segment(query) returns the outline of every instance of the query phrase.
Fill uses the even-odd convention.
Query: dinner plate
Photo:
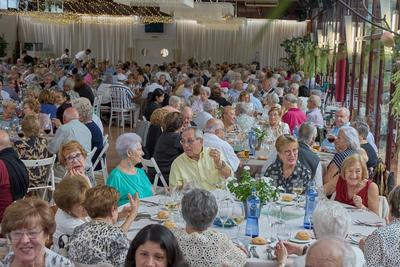
[[[295,202],[293,201],[288,202],[286,201],[279,200],[275,202],[279,205],[286,206],[291,206],[295,205]]]
[[[159,218],[157,214],[153,215],[151,217],[152,220],[165,222],[166,221],[170,219],[170,217],[169,217],[165,219],[163,219]]]
[[[306,240],[301,240],[294,237],[292,238],[290,238],[289,241],[295,243],[302,244],[306,244],[310,242],[311,240],[312,239]]]

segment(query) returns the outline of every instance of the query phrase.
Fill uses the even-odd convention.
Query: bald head
[[[190,126],[190,122],[191,122],[193,117],[193,113],[190,107],[186,106],[183,109],[182,113],[183,115],[184,120],[183,125],[184,128],[186,128]]]
[[[79,114],[76,108],[71,107],[69,108],[68,108],[64,111],[63,118],[64,123],[67,123],[72,120],[77,119],[79,120]]]
[[[332,237],[330,238],[323,239],[314,243],[308,250],[306,258],[306,267],[348,267],[355,266],[356,260],[355,254],[351,246],[342,239]]]
[[[222,121],[218,119],[212,118],[207,121],[206,126],[204,130],[204,132],[214,134],[223,139],[224,137],[224,125]]]
[[[11,143],[8,133],[6,131],[0,130],[0,151],[6,148],[11,147]]]

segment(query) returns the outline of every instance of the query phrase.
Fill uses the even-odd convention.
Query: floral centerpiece
[[[251,176],[250,171],[250,166],[245,166],[242,172],[239,180],[234,178],[229,180],[227,186],[231,193],[239,200],[245,203],[247,199],[251,194],[253,188],[256,188],[258,197],[259,197],[262,205],[268,202],[277,200],[282,189],[277,187],[273,186],[270,178],[264,177],[260,179],[256,179]]]

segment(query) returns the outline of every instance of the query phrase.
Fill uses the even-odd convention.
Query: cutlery
[[[266,250],[267,254],[267,259],[269,260],[273,260],[274,258],[273,254],[272,253],[273,249],[274,250],[272,246],[268,245],[270,246],[267,246]]]
[[[147,204],[147,206],[151,205],[152,206],[158,206],[159,204],[155,202],[147,200],[140,200],[141,203]]]
[[[250,252],[251,252],[254,258],[259,258],[259,256],[256,250],[256,247],[255,246],[251,246],[250,248]]]
[[[363,222],[359,220],[355,220],[354,223],[356,225],[371,227],[381,227],[385,225],[381,222]]]
[[[247,248],[247,258],[252,258],[251,245],[248,245]]]

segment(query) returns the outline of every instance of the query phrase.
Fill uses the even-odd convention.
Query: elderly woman
[[[203,111],[203,107],[209,98],[211,93],[210,88],[208,87],[201,86],[199,90],[199,98],[195,100],[194,101],[192,104],[192,111],[196,114],[202,111]]]
[[[78,93],[74,91],[75,83],[75,81],[71,78],[67,78],[64,82],[63,89],[65,93],[69,96],[70,100],[71,100],[75,99],[79,97],[79,95]]]
[[[165,116],[163,129],[164,129],[156,144],[154,154],[154,158],[164,177],[167,183],[169,182],[169,175],[172,162],[181,154],[183,153],[183,149],[180,142],[181,138],[180,133],[182,129],[183,125],[183,114],[176,112],[172,112]]]
[[[293,187],[300,186],[306,189],[312,178],[310,170],[298,160],[298,149],[299,145],[296,139],[289,134],[282,135],[276,140],[275,147],[278,153],[278,157],[272,165],[268,167],[264,175],[267,177],[271,177],[276,186],[280,186],[288,193],[293,193]]]
[[[193,120],[196,125],[201,129],[204,129],[208,120],[214,117],[215,118],[217,114],[218,107],[219,107],[218,103],[212,100],[208,100],[204,103],[203,110],[203,111],[198,113]]]
[[[56,252],[64,248],[67,243],[69,238],[72,234],[75,227],[79,226],[89,221],[88,215],[83,205],[86,191],[90,188],[90,185],[85,177],[81,176],[65,177],[57,186],[53,194],[54,200],[58,208],[56,214],[55,213],[56,229],[53,238],[53,250]]]
[[[39,96],[40,110],[40,112],[46,114],[50,114],[51,119],[52,119],[56,118],[57,108],[54,103],[55,103],[54,92],[47,89],[43,89],[45,90],[42,90]]]
[[[265,127],[265,131],[268,139],[274,143],[278,137],[284,134],[290,134],[290,130],[288,124],[285,123],[281,121],[282,116],[282,112],[280,108],[276,107],[273,107],[269,110],[268,115],[268,123]]]
[[[153,112],[157,109],[162,107],[162,104],[164,100],[164,93],[162,90],[162,89],[157,88],[152,92],[147,105],[146,106],[144,111],[144,115],[148,121],[150,118]]]
[[[117,203],[119,198],[119,194],[114,188],[104,185],[101,185],[87,190],[85,194],[85,199],[82,205],[86,210],[91,219],[91,221],[76,227],[69,241],[68,249],[68,258],[78,263],[87,264],[110,264],[116,267],[123,267],[128,250],[129,242],[125,234],[129,229],[137,214],[139,206],[139,201],[137,195],[133,198],[129,195],[130,211],[122,226],[115,226],[118,219],[118,208]]]
[[[328,182],[336,176],[340,171],[342,167],[343,161],[349,156],[360,151],[360,143],[358,133],[353,127],[347,126],[342,126],[339,131],[338,135],[335,141],[336,154],[334,156],[332,160],[329,164],[326,172],[323,177],[324,183]]]
[[[153,157],[154,151],[157,141],[159,138],[162,132],[162,124],[166,115],[169,113],[166,109],[160,108],[154,111],[150,118],[150,122],[151,124],[148,131],[147,136],[147,140],[145,148],[145,158],[149,158]]]
[[[16,115],[16,104],[14,101],[8,100],[9,101],[4,101],[2,102],[3,110],[2,116],[0,116],[0,128],[6,128],[6,127],[10,128],[18,124],[18,119]]]
[[[246,262],[246,254],[231,241],[229,237],[214,230],[209,229],[213,222],[217,214],[218,210],[217,202],[213,194],[205,190],[199,189],[193,189],[182,197],[181,207],[182,215],[186,223],[185,229],[173,229],[172,231],[177,239],[186,261],[192,266],[228,266],[233,267],[244,266]]]
[[[367,208],[379,215],[379,191],[377,185],[368,179],[368,171],[365,163],[365,159],[359,153],[355,153],[344,160],[340,176],[336,176],[323,186],[327,195],[331,195],[336,192],[335,200],[346,204],[355,206],[361,209],[365,209]]]
[[[256,122],[255,118],[253,116],[254,112],[254,108],[252,104],[250,103],[243,102],[239,102],[236,107],[237,110],[239,114],[236,119],[236,122],[240,128],[242,132],[247,133],[255,126]]]
[[[232,105],[231,104],[231,103],[227,101],[225,97],[222,96],[221,89],[220,85],[218,83],[214,83],[211,87],[211,94],[209,99],[216,101],[219,105],[223,107]]]
[[[120,197],[118,201],[118,207],[129,202],[129,196],[138,193],[140,198],[148,197],[153,195],[152,186],[144,170],[134,166],[142,161],[143,153],[141,143],[141,139],[137,134],[131,133],[126,133],[119,136],[116,141],[116,151],[121,160],[117,167],[112,170],[107,180],[107,185],[115,188],[119,193]]]
[[[239,104],[241,102],[250,103],[250,94],[246,91],[242,91],[239,95],[238,100]]]
[[[226,134],[227,133],[238,133],[240,130],[239,126],[236,123],[236,114],[235,109],[231,106],[226,106],[223,111],[222,116],[222,120],[224,124]]]
[[[367,141],[367,137],[369,132],[369,127],[367,123],[362,121],[356,121],[352,123],[352,127],[354,127],[357,131],[359,136],[360,144],[361,148],[365,151],[368,157],[367,166],[368,170],[374,170],[378,163],[378,157],[376,152],[373,146]]]
[[[263,119],[267,120],[268,118],[268,114],[269,110],[273,107],[281,107],[279,103],[280,101],[278,94],[274,92],[275,93],[270,93],[265,96],[263,100],[264,107],[263,116],[262,114]]]
[[[28,115],[37,115],[39,120],[40,126],[41,131],[44,131],[41,129],[47,129],[51,128],[52,125],[50,116],[48,114],[42,113],[40,112],[40,108],[41,106],[38,100],[31,98],[27,98],[23,103],[23,113],[25,116]]]
[[[318,240],[329,237],[346,238],[349,233],[351,222],[351,218],[347,210],[338,203],[333,201],[325,201],[318,205],[313,214],[313,227],[316,239]],[[294,266],[299,267],[305,266],[305,256],[309,247],[300,245],[285,241],[282,242],[287,249],[288,254],[293,254],[299,256],[295,258]],[[365,261],[363,253],[359,248],[352,246],[352,249],[356,256],[356,260],[357,264],[353,267],[360,267],[364,266]],[[376,267],[381,265],[372,265]]]
[[[14,142],[14,146],[17,153],[20,159],[25,160],[33,160],[44,159],[50,157],[50,153],[47,149],[47,139],[39,136],[40,130],[40,125],[37,116],[33,114],[29,114],[31,115],[26,115],[22,121],[21,126],[24,137],[23,139],[17,140]],[[38,167],[36,168],[29,168],[28,171],[30,179],[30,187],[35,187],[44,185],[47,174],[47,167]]]
[[[168,105],[163,107],[163,109],[165,109],[169,112],[180,112],[182,104],[182,101],[180,97],[174,95],[169,97]]]
[[[383,267],[400,266],[400,252],[399,248],[400,240],[400,186],[396,186],[389,194],[388,199],[390,210],[390,216],[389,220],[390,222],[387,226],[379,228],[366,238],[364,251],[367,266],[381,266]]]
[[[76,176],[80,175],[86,178],[88,182],[92,186],[96,185],[96,181],[95,179],[86,167],[87,163],[87,153],[83,147],[78,141],[72,140],[62,145],[59,151],[58,157],[60,164],[64,167],[66,171],[64,177],[69,176]]]
[[[140,230],[132,241],[128,251],[125,266],[129,266],[144,267],[149,266],[164,267],[185,266],[183,256],[176,239],[170,230],[162,225],[152,224],[153,225],[148,225]]]
[[[12,203],[6,210],[1,225],[1,232],[3,236],[7,236],[11,242],[12,251],[0,262],[2,266],[12,267],[13,266],[38,266],[51,267],[56,266],[65,267],[74,266],[70,260],[65,258],[46,248],[45,244],[48,238],[51,237],[56,227],[52,211],[46,202],[42,200],[34,198],[26,198]]]

